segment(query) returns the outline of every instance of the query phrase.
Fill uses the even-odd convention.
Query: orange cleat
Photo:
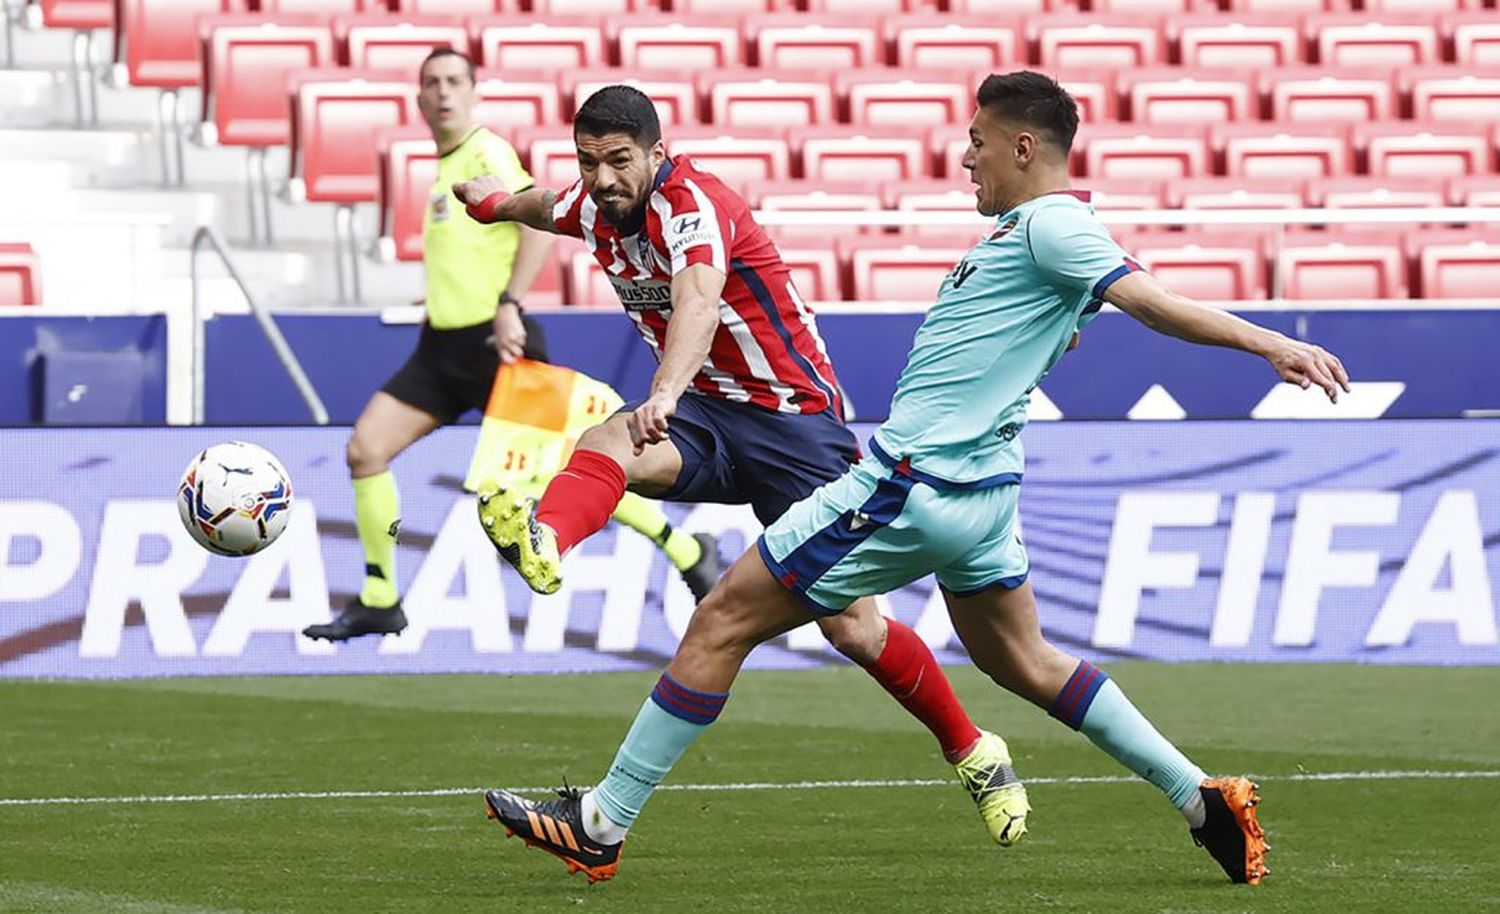
[[[1206,818],[1203,827],[1189,830],[1197,846],[1205,848],[1224,870],[1232,882],[1255,885],[1271,873],[1265,864],[1265,855],[1270,849],[1258,820],[1256,808],[1261,800],[1257,792],[1259,785],[1241,776],[1205,780],[1199,787],[1205,806]]]
[[[561,859],[568,867],[570,873],[584,872],[590,884],[611,879],[616,875],[624,841],[609,845],[599,845],[588,837],[582,826],[581,793],[575,788],[559,789],[559,799],[536,803],[500,789],[487,790],[484,795],[488,817],[499,822],[505,827],[507,836],[519,836],[526,845],[543,850]]]

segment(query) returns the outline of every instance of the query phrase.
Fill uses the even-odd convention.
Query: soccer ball
[[[189,463],[179,485],[177,505],[182,523],[195,541],[210,551],[221,555],[244,556],[260,551],[272,543],[286,528],[293,500],[292,485],[284,467],[271,453],[255,445],[242,442],[228,442],[205,449]]]

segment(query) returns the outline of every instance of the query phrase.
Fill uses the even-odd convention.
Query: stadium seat
[[[1050,11],[1058,5],[1054,0],[946,0],[945,9],[952,14],[967,15],[999,14],[1004,15],[1017,15],[1041,13]]]
[[[540,124],[556,124],[562,121],[557,78],[540,75],[528,76],[521,73],[504,73],[480,70],[476,75],[476,90],[479,100],[475,110],[476,120],[492,129],[508,133],[518,127]]]
[[[1440,21],[1445,34],[1451,36],[1456,64],[1469,67],[1500,67],[1500,18],[1492,11],[1468,13],[1445,17]]]
[[[1347,8],[1347,0],[1228,0],[1227,7],[1230,11],[1237,12],[1264,13],[1315,13]]]
[[[1394,15],[1372,18],[1368,16],[1310,16],[1304,24],[1317,55],[1317,62],[1325,66],[1367,66],[1398,67],[1430,63],[1439,60],[1439,40],[1436,28],[1427,20]]]
[[[116,22],[116,0],[41,0],[40,5],[42,23],[46,28],[86,30],[113,28]]]
[[[432,14],[466,16],[474,15],[481,16],[514,11],[519,0],[397,0],[398,11],[403,14],[428,15]]]
[[[1452,204],[1473,207],[1500,207],[1500,183],[1491,174],[1477,176],[1462,176],[1451,178],[1447,183],[1449,197]]]
[[[1170,70],[1146,69],[1126,73],[1122,77],[1122,90],[1132,122],[1156,124],[1175,123],[1205,124],[1254,119],[1258,113],[1259,99],[1249,72],[1186,73],[1179,69]]]
[[[1447,196],[1445,182],[1441,177],[1415,175],[1407,177],[1339,177],[1313,180],[1308,183],[1309,204],[1316,207],[1348,208],[1425,207],[1440,207],[1445,205]]]
[[[945,76],[937,71],[931,74],[869,70],[843,72],[835,75],[835,87],[839,98],[846,100],[850,123],[857,125],[904,127],[913,128],[944,124],[966,124],[973,113],[974,97],[965,75]]]
[[[1268,293],[1267,282],[1268,277],[1264,230],[1246,230],[1241,227],[1217,227],[1212,231],[1190,228],[1184,231],[1131,233],[1120,236],[1120,244],[1136,258],[1143,267],[1174,292],[1200,300],[1221,302],[1265,299]]]
[[[227,14],[200,17],[203,99],[202,122],[213,127],[203,133],[223,145],[267,146],[288,144],[290,137],[290,101],[287,89],[289,77],[302,69],[334,66],[333,38],[323,17],[307,14],[269,18],[254,14]]]
[[[1367,12],[1450,12],[1470,8],[1479,8],[1479,4],[1471,0],[1361,0],[1361,9]]]
[[[762,128],[738,128],[731,134],[711,127],[674,131],[668,139],[668,152],[673,155],[690,155],[705,169],[730,182],[744,182],[787,178],[791,176],[791,153],[786,139],[774,131]]]
[[[1164,24],[1168,40],[1178,47],[1180,62],[1187,67],[1252,67],[1266,69],[1296,64],[1306,60],[1305,45],[1298,21],[1293,15],[1273,15],[1169,17]]]
[[[603,36],[593,20],[566,22],[560,19],[518,25],[516,17],[470,17],[468,24],[481,63],[488,68],[512,70],[560,70],[601,66],[606,63]]]
[[[118,0],[120,25],[116,38],[116,61],[124,62],[130,85],[174,89],[198,85],[202,75],[199,53],[200,36],[197,27],[197,18],[201,15],[236,12],[239,5],[232,0]]]
[[[643,0],[530,0],[530,12],[535,16],[585,16],[627,13],[655,9]]]
[[[1237,177],[1306,178],[1338,175],[1352,172],[1353,160],[1345,127],[1340,125],[1296,124],[1242,124],[1216,126],[1210,133],[1215,149],[1223,152],[1226,175]]]
[[[915,15],[887,17],[884,21],[884,33],[895,49],[895,64],[901,71],[929,68],[949,71],[963,69],[998,71],[1024,61],[1020,30],[1003,22],[983,21],[962,24],[948,16]]]
[[[709,122],[718,126],[782,127],[830,124],[834,122],[836,109],[834,91],[827,78],[821,75],[778,71],[773,78],[764,71],[752,69],[744,71],[716,72],[700,75],[699,82],[701,93],[707,100]]]
[[[1414,175],[1436,177],[1485,173],[1493,170],[1493,151],[1491,141],[1478,126],[1459,124],[1390,122],[1382,124],[1356,125],[1352,134],[1356,148],[1362,150],[1367,157],[1369,174],[1382,176]]]
[[[40,279],[40,260],[30,244],[18,242],[0,242],[0,306],[42,305],[42,295]]]
[[[1207,177],[1169,182],[1166,186],[1167,202],[1170,207],[1189,209],[1270,209],[1299,208],[1305,205],[1305,198],[1301,182],[1282,178]]]
[[[520,128],[513,133],[513,144],[527,166],[528,171],[538,185],[560,191],[579,179],[580,174],[572,132],[570,128],[559,125],[549,125],[544,127]]]
[[[1494,300],[1497,278],[1500,274],[1500,233],[1491,227],[1479,233],[1469,230],[1429,230],[1409,233],[1407,237],[1408,252],[1416,264],[1417,294],[1424,298],[1466,298]]]
[[[428,194],[438,175],[438,158],[436,145],[426,127],[407,126],[380,130],[375,137],[379,160],[380,250],[384,256],[403,261],[421,260],[423,253],[423,220],[429,201]]]
[[[300,180],[301,190],[292,193],[309,201],[349,205],[376,200],[379,182],[375,137],[379,129],[420,122],[414,81],[372,74],[367,77],[353,71],[306,71],[294,79],[292,95],[292,125],[291,172],[294,182]]]
[[[437,48],[450,48],[466,53],[470,50],[467,32],[457,17],[438,15],[403,15],[397,20],[383,14],[336,15],[332,21],[334,34],[340,45],[344,64],[359,69],[409,72],[415,77],[422,62],[431,51]]]
[[[976,199],[972,185],[941,179],[924,179],[911,181],[887,183],[883,191],[885,208],[906,212],[942,212],[967,214],[972,217],[976,212]],[[903,233],[912,236],[938,235],[951,237],[957,229],[951,226],[915,226],[903,228]]]
[[[652,99],[662,124],[669,127],[696,125],[701,122],[699,96],[689,71],[653,71],[640,77],[626,77],[616,68],[564,72],[560,78],[564,93],[571,99],[570,111],[576,111],[596,91],[610,84],[626,84],[635,87]]]
[[[1282,297],[1290,299],[1318,299],[1349,300],[1406,298],[1408,286],[1406,264],[1399,241],[1382,233],[1365,230],[1358,233],[1340,236],[1314,230],[1288,230],[1275,260]]]
[[[1402,69],[1397,79],[1411,99],[1413,118],[1420,120],[1468,121],[1476,124],[1496,120],[1500,107],[1500,65],[1482,69],[1467,66]]]
[[[607,275],[591,252],[585,249],[576,249],[567,253],[564,262],[567,276],[565,297],[567,302],[574,305],[602,307],[619,304],[619,299]]]
[[[386,0],[253,0],[257,12],[269,15],[282,15],[311,13],[329,16],[339,14],[368,13],[379,13],[388,11]]]
[[[1121,178],[1117,179],[1103,178],[1089,178],[1079,181],[1079,188],[1093,192],[1091,200],[1096,210],[1124,210],[1159,209],[1166,205],[1163,183],[1147,179]]]
[[[817,14],[878,14],[906,12],[921,8],[921,0],[807,0],[806,11]]]
[[[837,252],[825,243],[805,243],[796,238],[783,238],[777,233],[772,234],[783,261],[786,265],[793,285],[803,300],[811,302],[840,302],[848,298],[843,285],[841,268]]]
[[[1152,65],[1165,62],[1165,44],[1154,16],[1060,14],[1056,16],[1033,17],[1026,22],[1028,39],[1036,42],[1038,53],[1037,62],[1047,67],[1113,67],[1126,68]]]
[[[967,177],[961,165],[961,160],[970,143],[967,127],[958,125],[945,125],[929,128],[925,138],[931,172],[934,176],[945,177],[951,181]]]
[[[1175,179],[1209,174],[1211,161],[1208,145],[1200,128],[1188,125],[1166,125],[1147,127],[1127,124],[1113,125],[1081,125],[1074,147],[1075,166],[1081,161],[1084,174],[1091,178]]]
[[[929,236],[907,236],[842,239],[837,243],[841,257],[850,265],[853,300],[860,302],[891,301],[929,303],[933,301],[943,279],[967,253],[979,236],[978,231],[966,234],[949,234],[940,238]]]
[[[861,180],[873,183],[929,176],[929,163],[921,137],[903,130],[848,127],[799,130],[790,134],[791,143],[800,153],[803,176],[811,180]]]
[[[607,29],[618,46],[622,66],[637,69],[698,70],[703,71],[740,66],[744,59],[744,39],[737,23],[732,20],[714,20],[698,18],[691,23],[630,20],[608,20]]]
[[[753,182],[746,196],[751,208],[768,212],[791,212],[815,210],[849,212],[879,211],[883,208],[879,190],[865,182],[795,181]],[[776,226],[777,235],[788,237],[818,237],[826,239],[829,235],[871,231],[870,226],[846,227],[823,226]]]
[[[756,54],[756,65],[768,69],[848,69],[885,64],[884,48],[875,28],[866,17],[853,16],[810,23],[803,15],[746,17],[745,26]]]
[[[1287,122],[1318,123],[1346,122],[1359,123],[1387,119],[1397,113],[1396,97],[1389,68],[1350,69],[1317,67],[1273,68],[1261,74],[1262,92],[1270,99],[1272,120]]]
[[[691,14],[695,19],[705,15],[742,15],[790,11],[796,8],[795,0],[670,0],[670,9],[675,14]]]
[[[1120,120],[1119,92],[1116,85],[1119,72],[1107,69],[1085,69],[1069,68],[1055,72],[1055,77],[1061,86],[1073,96],[1078,107],[1081,122],[1107,122]],[[973,88],[977,91],[979,85],[987,74],[977,74]]]

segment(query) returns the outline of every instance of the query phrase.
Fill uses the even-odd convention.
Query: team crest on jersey
[[[647,265],[651,265],[654,261],[654,257],[651,243],[647,233],[643,231],[637,237],[638,252],[641,263]]]
[[[1009,220],[997,228],[989,237],[989,241],[998,241],[1004,237],[1017,227],[1018,223],[1018,218],[1014,217]]]
[[[449,195],[445,192],[435,192],[430,196],[431,216],[433,221],[438,222],[445,221],[450,217]]]

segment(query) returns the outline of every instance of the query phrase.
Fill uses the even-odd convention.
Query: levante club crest
[[[1013,217],[997,228],[991,235],[989,241],[997,241],[1001,239],[1013,230],[1018,225],[1018,218]]]

